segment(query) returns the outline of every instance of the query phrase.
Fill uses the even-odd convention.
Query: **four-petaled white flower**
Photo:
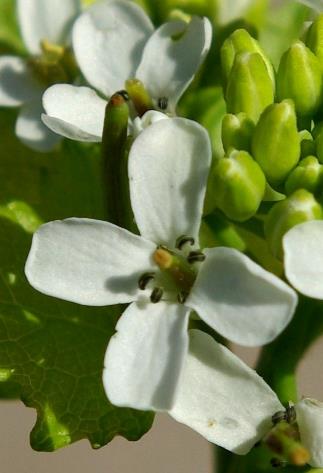
[[[285,410],[274,392],[259,375],[245,364],[225,347],[214,341],[211,336],[197,330],[190,330],[190,344],[188,354],[186,358],[175,403],[169,414],[178,421],[191,427],[210,441],[237,454],[246,454],[260,440],[268,433],[272,426],[271,418],[277,412]],[[296,420],[299,430],[301,442],[310,454],[309,464],[314,467],[323,467],[323,403],[311,399],[305,398],[295,404]]]
[[[157,110],[174,113],[178,100],[193,78],[209,49],[212,36],[211,24],[207,18],[193,17],[188,25],[183,21],[173,21],[162,25],[155,32],[149,17],[135,4],[122,0],[115,1],[105,0],[92,6],[77,19],[73,28],[73,47],[78,64],[87,81],[105,97],[109,97],[114,93],[125,88],[126,80],[135,78],[141,81],[151,97]],[[102,134],[106,103],[95,91],[88,87],[76,87],[60,83],[49,88],[44,95],[43,102],[46,113],[43,117],[44,123],[55,132],[74,140],[100,142],[102,138]]]
[[[0,57],[0,106],[21,108],[16,124],[16,134],[23,143],[33,149],[40,151],[47,151],[52,149],[58,142],[60,138],[43,124],[41,119],[42,107],[42,96],[48,85],[40,80],[31,65],[30,60],[41,56],[42,52],[41,43],[46,40],[53,44],[62,46],[68,43],[70,29],[73,21],[80,12],[80,0],[18,0],[17,4],[19,25],[24,43],[31,57],[26,59],[21,57],[5,55]]]
[[[312,220],[295,226],[284,235],[283,241],[285,274],[290,283],[301,293],[309,297],[317,299],[323,299],[323,220]]]
[[[243,345],[260,345],[270,342],[283,330],[292,317],[297,301],[296,293],[282,281],[236,250],[222,247],[204,250],[205,262],[189,264],[201,258],[198,239],[207,179],[211,158],[210,142],[206,130],[197,123],[181,118],[170,118],[155,122],[143,131],[134,142],[129,155],[129,171],[131,202],[135,220],[141,235],[135,235],[110,223],[86,219],[69,219],[45,224],[36,232],[26,266],[26,277],[34,287],[46,294],[81,304],[99,306],[133,302],[122,315],[116,327],[117,332],[110,341],[105,358],[104,383],[107,394],[113,404],[144,409],[169,410],[173,405],[188,347],[188,323],[191,312],[195,310],[201,319],[226,338]],[[180,250],[175,242],[183,235],[187,235],[196,241],[191,250],[187,250],[188,243]],[[155,286],[149,299],[149,283]]]

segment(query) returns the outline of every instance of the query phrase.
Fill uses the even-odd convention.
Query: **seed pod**
[[[212,180],[212,184],[216,190],[215,199],[217,207],[221,209],[227,217],[233,220],[242,222],[252,217],[257,211],[263,197],[265,190],[265,177],[260,167],[246,151],[233,151],[230,155],[219,160],[213,170]]]
[[[272,81],[264,61],[259,53],[240,53],[235,56],[234,63],[230,74],[226,91],[227,112],[236,114],[244,111],[248,117],[256,123],[260,115],[267,106],[273,102],[274,98],[274,90]]]
[[[222,77],[225,86],[227,84],[234,61],[237,54],[245,52],[252,53],[258,53],[262,58],[266,66],[269,75],[272,81],[273,87],[275,83],[275,79],[273,67],[266,55],[260,46],[257,40],[252,37],[246,29],[237,29],[225,40],[221,48],[221,57]]]
[[[288,98],[293,100],[295,105],[295,109],[298,116],[302,117],[311,116],[316,112],[322,101],[322,71],[320,63],[316,56],[301,41],[297,41],[284,53],[281,59],[277,75],[277,94],[279,101]]]
[[[270,105],[262,114],[253,134],[252,147],[252,155],[262,169],[269,183],[274,186],[282,182],[296,165],[300,157],[300,140],[297,128],[295,110],[291,101],[285,100],[283,102]]]
[[[314,193],[322,187],[323,181],[323,167],[315,156],[307,156],[306,158],[300,161],[298,166],[291,172],[286,181],[285,186],[286,192],[288,196],[293,192],[298,189],[305,189],[312,193]]]
[[[254,130],[255,126],[253,121],[244,113],[240,113],[236,115],[230,114],[226,114],[222,121],[222,141],[223,147],[226,153],[228,153],[234,149],[241,150],[250,151],[252,134]]]
[[[282,244],[282,239],[285,233],[295,225],[308,221],[316,219],[321,219],[323,215],[321,206],[315,199],[311,193],[304,189],[299,189],[284,200],[275,204],[268,214],[265,223],[265,235],[271,251],[275,257],[282,259],[283,255]]]

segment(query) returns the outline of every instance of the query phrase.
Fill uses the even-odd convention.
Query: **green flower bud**
[[[273,67],[269,60],[260,46],[257,40],[252,37],[246,29],[237,29],[225,40],[221,48],[221,57],[222,75],[224,84],[227,84],[234,62],[236,54],[245,52],[252,53],[258,53],[262,58],[267,68],[268,73],[271,78],[273,85],[275,84],[275,79]]]
[[[223,119],[222,124],[222,139],[223,147],[226,153],[228,153],[233,149],[250,151],[251,142],[251,138],[255,127],[254,122],[244,113],[240,113],[236,115],[230,114],[226,114]]]
[[[230,75],[226,92],[227,112],[236,114],[240,112],[244,112],[255,122],[257,122],[261,113],[267,106],[273,102],[274,98],[274,90],[272,82],[266,66],[260,54],[256,53],[240,53],[236,55]]]
[[[272,188],[268,182],[266,182],[266,186],[264,195],[263,200],[265,202],[275,202],[283,200],[286,198],[286,195],[279,192]]]
[[[317,135],[315,139],[316,153],[315,153],[317,156],[320,162],[323,163],[323,129],[321,129],[321,130]]]
[[[323,58],[323,14],[319,14],[315,20],[309,28],[306,35],[306,44],[309,49],[314,53],[322,64]]]
[[[317,111],[322,99],[322,71],[319,60],[316,57],[301,41],[297,41],[285,52],[281,59],[277,75],[277,93],[279,101],[286,98],[293,99],[295,106],[296,113],[301,117],[310,116]]]
[[[312,193],[315,193],[323,183],[323,167],[315,156],[307,156],[305,159],[301,160],[299,164],[290,174],[285,184],[285,188],[288,195],[298,189],[305,189]]]
[[[270,184],[274,186],[282,182],[297,163],[300,157],[300,140],[297,128],[295,110],[291,101],[285,100],[280,103],[270,105],[262,114],[253,134],[252,147],[252,155],[259,164],[266,176]]]
[[[265,223],[265,233],[269,247],[274,256],[282,260],[283,253],[282,246],[282,239],[285,233],[294,226],[303,222],[318,219],[322,219],[323,215],[322,208],[311,193],[304,189],[299,189],[284,200],[277,203],[273,206],[267,216]]]
[[[212,184],[216,190],[215,197],[216,204],[224,213],[229,218],[233,220],[242,222],[250,218],[256,213],[261,202],[265,191],[265,178],[261,169],[248,153],[244,151],[233,151],[230,155],[219,160],[213,169]]]
[[[301,149],[301,159],[305,158],[308,156],[315,155],[316,153],[316,146],[311,133],[307,130],[303,130],[299,132],[299,133]]]

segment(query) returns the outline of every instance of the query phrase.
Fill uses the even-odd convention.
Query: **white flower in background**
[[[313,220],[295,226],[285,234],[283,241],[285,274],[290,283],[301,293],[309,297],[317,299],[323,299],[323,220]]]
[[[19,25],[23,40],[30,56],[26,58],[8,55],[0,56],[0,106],[9,107],[21,107],[16,124],[16,135],[26,145],[38,151],[47,151],[53,148],[60,139],[41,122],[42,104],[42,96],[48,85],[48,79],[52,81],[52,77],[42,77],[38,59],[42,56],[45,48],[52,50],[48,54],[58,54],[59,49],[68,44],[69,35],[73,21],[80,12],[80,0],[18,0],[17,5]]]
[[[141,237],[107,222],[85,219],[70,219],[45,224],[36,232],[26,266],[26,274],[30,283],[43,293],[85,305],[101,306],[133,302],[122,315],[116,327],[117,332],[110,340],[105,359],[104,383],[107,394],[113,404],[144,409],[169,410],[173,405],[188,345],[188,323],[191,312],[196,311],[202,320],[226,338],[244,345],[262,345],[274,339],[285,327],[292,317],[297,301],[296,293],[278,278],[263,269],[247,257],[234,249],[222,248],[205,249],[203,254],[198,251],[198,237],[211,155],[210,142],[205,129],[196,123],[182,118],[171,118],[155,122],[143,131],[134,142],[129,155],[130,201]]]
[[[218,0],[218,20],[220,24],[226,24],[242,17],[248,8],[255,0]]]
[[[124,88],[126,80],[135,78],[141,81],[153,100],[154,106],[162,111],[174,113],[178,100],[190,83],[209,50],[212,34],[211,24],[207,18],[193,17],[189,24],[182,21],[174,21],[164,24],[155,31],[150,20],[143,10],[134,4],[123,0],[115,1],[106,0],[95,4],[79,17],[73,28],[73,47],[78,64],[88,83],[100,92],[106,98]],[[83,141],[101,142],[106,102],[93,90],[87,87],[75,87],[64,83],[49,88],[44,95],[43,104],[47,115],[42,116],[44,123],[55,132],[71,139]]]
[[[253,446],[265,436],[272,427],[272,415],[285,410],[275,394],[262,378],[225,347],[214,341],[210,335],[196,330],[190,330],[190,341],[189,350],[184,365],[175,403],[169,414],[176,420],[194,429],[208,440],[237,454],[247,454]],[[308,451],[310,455],[309,464],[314,467],[323,467],[323,403],[307,398],[297,402],[294,406],[301,443]]]

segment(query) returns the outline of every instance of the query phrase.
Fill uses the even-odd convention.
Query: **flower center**
[[[74,81],[78,73],[77,65],[73,54],[69,48],[65,48],[59,45],[53,44],[46,40],[42,40],[41,43],[42,54],[32,57],[28,60],[28,64],[35,78],[44,86],[50,86],[58,83],[62,83],[66,82],[70,83]]]
[[[171,301],[175,296],[178,303],[184,303],[189,294],[197,276],[198,269],[194,263],[204,261],[205,257],[201,251],[185,251],[185,246],[194,244],[194,239],[184,236],[177,240],[176,251],[171,250],[164,246],[158,246],[153,255],[153,260],[159,268],[159,272],[155,273],[146,273],[141,276],[138,283],[140,289],[145,289],[150,282],[154,280],[154,286],[150,298],[151,302],[156,303],[160,301],[165,293],[167,294],[166,299]]]

